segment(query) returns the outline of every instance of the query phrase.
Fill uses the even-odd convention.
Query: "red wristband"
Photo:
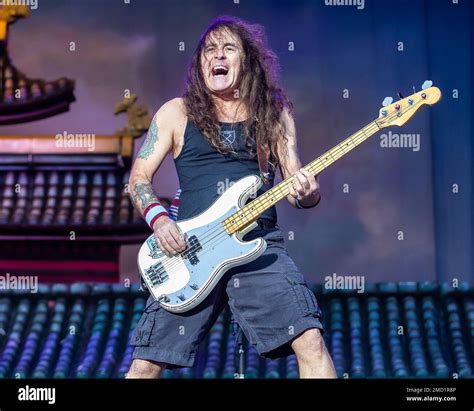
[[[168,213],[166,212],[162,212],[158,214],[151,220],[150,225],[150,226],[153,230],[153,226],[157,219],[164,215],[168,216]]]
[[[158,206],[162,204],[159,202],[153,202],[149,204],[145,209],[143,214],[146,219],[146,216],[150,209],[156,206]]]

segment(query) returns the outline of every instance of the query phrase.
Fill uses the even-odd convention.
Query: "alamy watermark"
[[[38,0],[0,0],[0,6],[26,6],[35,11],[38,7]]]
[[[334,273],[330,276],[325,277],[324,285],[325,289],[340,290],[355,290],[359,293],[364,293],[365,289],[365,277],[357,275],[348,276],[338,275]]]
[[[49,405],[55,404],[55,387],[45,388],[35,388],[27,385],[18,389],[18,401],[47,401]]]
[[[420,151],[420,134],[404,134],[392,133],[392,131],[388,131],[390,132],[381,134],[380,139],[380,146],[383,148],[411,148],[415,152]]]
[[[365,5],[365,0],[325,0],[324,3],[327,6],[356,6],[357,9],[360,10],[364,9]]]
[[[83,148],[87,148],[88,151],[95,151],[95,134],[75,134],[67,133],[65,130],[64,132],[55,136],[56,143],[56,147]]]
[[[0,290],[28,290],[32,293],[37,293],[38,289],[38,276],[22,276],[12,275],[8,272],[5,276],[0,276]]]
[[[225,180],[218,181],[217,184],[217,195],[221,195],[232,187],[236,182],[236,181],[229,180],[227,177]],[[254,190],[249,193],[248,199],[256,199],[258,190]]]

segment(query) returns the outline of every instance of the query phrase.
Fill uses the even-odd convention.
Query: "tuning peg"
[[[398,97],[401,99],[403,99],[404,98],[401,92],[399,92],[401,91],[397,92]]]
[[[393,100],[393,98],[388,96],[389,97],[387,97],[383,100],[382,105],[385,107],[391,104],[392,104]]]
[[[426,80],[422,85],[422,90],[424,90],[432,86],[433,84],[434,83],[430,80]]]

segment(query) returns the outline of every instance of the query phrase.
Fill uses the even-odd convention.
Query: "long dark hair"
[[[226,30],[239,38],[242,44],[244,54],[241,65],[241,75],[238,89],[240,102],[247,108],[248,118],[244,124],[245,142],[249,149],[248,137],[251,131],[255,133],[256,142],[274,161],[279,162],[278,153],[280,144],[287,141],[285,126],[281,119],[283,110],[287,109],[291,113],[293,105],[279,85],[278,77],[279,69],[277,56],[268,48],[266,36],[262,26],[249,23],[231,16],[221,16],[211,22],[202,35],[196,49],[193,54],[188,73],[186,92],[183,96],[188,118],[202,131],[212,145],[222,153],[229,153],[231,149],[222,143],[219,137],[220,128],[211,93],[206,86],[201,68],[201,56],[207,38],[210,33],[222,30]],[[285,151],[286,144],[280,145]]]

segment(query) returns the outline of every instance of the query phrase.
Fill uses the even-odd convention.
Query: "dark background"
[[[231,14],[265,26],[271,47],[280,57],[282,82],[294,104],[301,159],[306,163],[377,117],[383,98],[401,91],[406,97],[428,78],[443,91],[443,99],[437,106],[422,109],[400,132],[420,134],[420,151],[407,148],[381,148],[380,133],[321,175],[322,203],[314,210],[294,210],[286,202],[278,206],[280,224],[288,236],[287,245],[296,262],[311,282],[322,282],[327,274],[362,275],[369,281],[473,279],[472,157],[473,153],[471,118],[473,111],[471,98],[474,4],[469,0],[365,0],[364,7],[327,5],[324,0],[291,1],[241,0],[237,5],[231,0],[130,0],[130,5],[121,0],[79,1],[40,0],[27,22],[18,22],[10,30],[10,54],[18,68],[27,70],[30,77],[53,79],[65,75],[76,80],[76,101],[70,112],[50,119],[22,125],[0,127],[3,135],[75,133],[111,134],[124,123],[124,118],[113,117],[113,108],[128,88],[154,112],[166,101],[181,94],[187,63],[200,34],[210,20],[221,14]],[[159,195],[172,196],[178,185],[173,163],[169,158],[156,175],[155,186]],[[76,42],[76,52],[69,51],[70,41]],[[179,42],[185,42],[185,51],[179,51]],[[343,184],[349,184],[349,193],[343,193]],[[458,184],[459,192],[453,194],[452,185]],[[398,240],[398,231],[403,231],[404,239]],[[294,43],[294,51],[289,50],[289,42]],[[344,89],[350,98],[343,98]]]

